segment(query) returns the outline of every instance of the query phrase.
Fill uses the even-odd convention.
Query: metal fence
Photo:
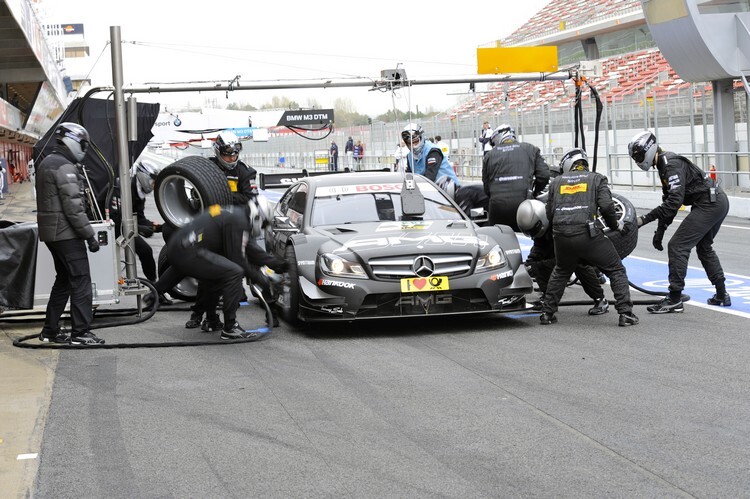
[[[697,84],[680,91],[668,98],[655,98],[645,89],[623,102],[604,101],[596,154],[597,170],[608,175],[613,185],[635,188],[656,188],[654,174],[640,171],[627,155],[627,144],[638,131],[649,129],[654,131],[665,149],[685,155],[706,171],[722,156],[731,156],[734,170],[716,172],[728,192],[750,192],[750,165],[748,115],[750,100],[745,92],[737,91],[734,98],[736,147],[734,151],[715,151],[713,135],[713,103],[710,86]],[[482,155],[478,138],[483,122],[488,121],[492,127],[507,122],[515,127],[520,140],[538,145],[549,164],[557,163],[566,150],[575,145],[573,97],[555,102],[550,102],[530,111],[504,107],[493,112],[469,113],[453,117],[443,113],[420,121],[427,137],[438,135],[451,146],[449,158],[462,178],[476,180],[481,178]],[[242,159],[253,166],[319,170],[328,169],[327,153],[332,139],[339,147],[339,168],[347,167],[368,170],[392,167],[395,162],[394,154],[400,139],[400,130],[406,123],[386,123],[375,120],[371,125],[336,129],[332,133],[310,132],[304,138],[294,134],[272,134],[268,142],[249,142],[243,150]],[[595,135],[595,106],[592,100],[586,98],[582,104],[585,130],[578,143],[586,148],[593,163]],[[365,154],[361,163],[353,163],[344,152],[344,146],[349,136],[365,143]],[[180,154],[213,154],[192,148]]]

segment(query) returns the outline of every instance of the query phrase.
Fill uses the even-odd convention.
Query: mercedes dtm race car
[[[278,300],[282,315],[288,322],[349,321],[364,319],[415,316],[518,311],[526,308],[525,295],[532,292],[532,281],[522,263],[521,251],[515,233],[507,226],[479,227],[434,184],[423,177],[384,172],[334,174],[282,179],[292,183],[276,204],[265,235],[267,248],[290,263],[288,275]]]

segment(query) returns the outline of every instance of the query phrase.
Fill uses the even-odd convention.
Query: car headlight
[[[367,278],[365,271],[359,263],[353,262],[334,254],[328,253],[320,255],[318,259],[322,272],[328,275],[337,277],[358,278]]]
[[[479,271],[492,270],[505,265],[507,263],[507,259],[502,249],[497,244],[488,252],[478,258],[476,269]]]

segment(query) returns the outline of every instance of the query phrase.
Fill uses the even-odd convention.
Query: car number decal
[[[424,292],[449,290],[449,279],[445,276],[430,276],[432,277],[418,278],[405,278],[401,279],[401,292],[403,293]]]

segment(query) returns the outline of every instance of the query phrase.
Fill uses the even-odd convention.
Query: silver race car
[[[423,177],[384,172],[369,172],[276,178],[277,185],[290,185],[275,205],[265,233],[267,249],[289,261],[289,270],[277,301],[282,316],[289,322],[349,321],[380,318],[518,311],[526,308],[525,295],[532,293],[532,281],[522,263],[521,251],[515,233],[507,226],[479,227],[436,185]]]

